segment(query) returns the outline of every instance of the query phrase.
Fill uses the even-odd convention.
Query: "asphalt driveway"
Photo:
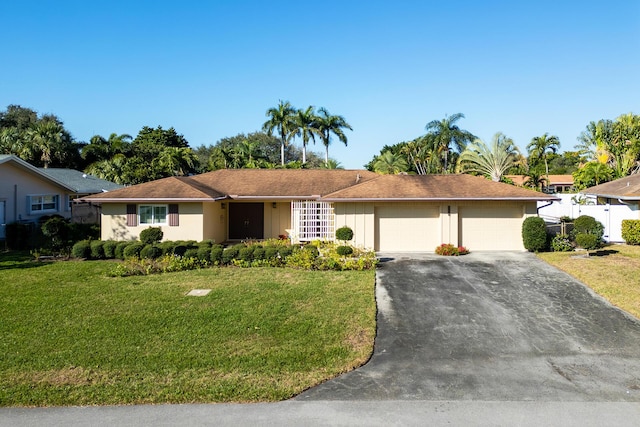
[[[576,280],[527,253],[473,253],[463,257],[442,257],[435,255],[410,256],[399,254],[385,254],[377,275],[378,332],[373,356],[365,366],[302,393],[295,400],[452,400],[517,401],[640,401],[640,322],[609,304]]]

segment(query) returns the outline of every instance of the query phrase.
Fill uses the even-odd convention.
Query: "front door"
[[[229,203],[229,240],[260,239],[264,238],[264,203]]]

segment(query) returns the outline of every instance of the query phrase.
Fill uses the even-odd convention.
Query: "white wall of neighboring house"
[[[621,224],[623,219],[640,219],[640,212],[638,209],[638,204],[611,204],[597,205],[595,196],[587,198],[583,195],[577,194],[557,194],[561,201],[554,202],[550,205],[546,202],[538,202],[538,214],[548,222],[556,222],[561,217],[565,216],[574,219],[582,215],[588,215],[593,217],[604,225],[604,240],[608,242],[615,243],[624,242],[621,231]],[[575,201],[580,197],[586,198],[587,204],[580,204]]]

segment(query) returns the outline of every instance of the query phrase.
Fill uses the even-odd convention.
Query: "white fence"
[[[576,198],[582,196],[574,194],[558,194],[562,201],[554,202],[550,205],[546,202],[538,202],[538,212],[541,217],[550,222],[555,222],[561,217],[565,216],[574,219],[582,215],[588,215],[593,217],[604,225],[604,240],[608,242],[623,242],[621,231],[621,224],[623,219],[640,219],[640,215],[637,204],[631,205],[595,205],[595,198],[588,199],[586,204],[580,204],[576,203]]]

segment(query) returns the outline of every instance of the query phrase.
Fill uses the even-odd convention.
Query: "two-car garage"
[[[474,251],[509,250],[524,250],[521,234],[522,223],[525,217],[535,213],[535,203],[501,202],[483,202],[440,205],[432,203],[392,203],[376,205],[374,209],[375,223],[375,250],[380,251],[399,252],[434,251],[437,246],[443,243],[462,245]]]

